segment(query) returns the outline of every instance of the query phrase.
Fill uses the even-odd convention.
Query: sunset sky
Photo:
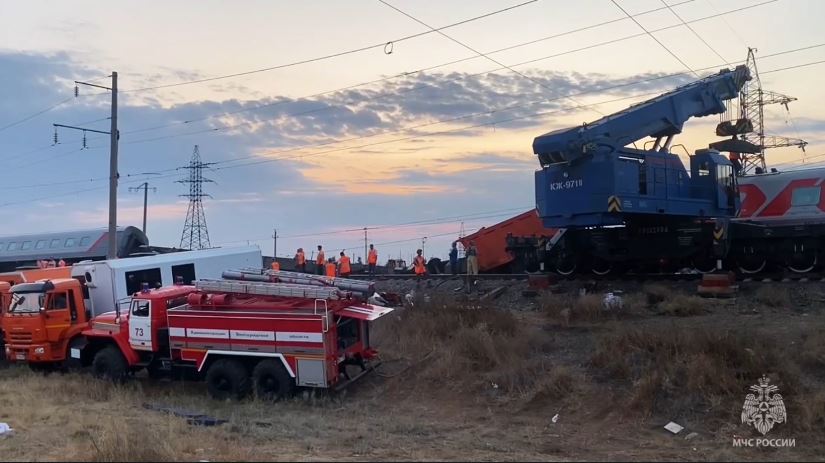
[[[426,27],[378,1],[93,1],[53,2],[0,0],[0,159],[4,161],[0,203],[0,235],[107,226],[108,137],[89,132],[85,151],[78,131],[59,130],[59,144],[53,146],[53,122],[108,131],[109,94],[83,86],[73,99],[74,79],[108,85],[111,70],[119,73],[120,176],[119,225],[141,225],[143,195],[128,190],[147,180],[158,191],[150,193],[148,233],[152,245],[179,245],[186,209],[182,170],[198,144],[203,161],[217,163],[205,175],[216,183],[206,184],[205,213],[213,245],[257,244],[267,256],[272,253],[272,230],[277,227],[279,255],[292,255],[297,247],[347,248],[354,256],[363,255],[363,226],[383,257],[410,257],[426,236],[426,256],[445,257],[463,222],[467,233],[523,212],[534,206],[533,173],[538,164],[531,150],[533,138],[551,130],[588,122],[696,78],[744,61],[749,46],[757,48],[763,87],[799,98],[789,108],[771,107],[766,114],[769,133],[808,140],[807,164],[825,161],[825,115],[821,77],[825,55],[825,1],[805,0],[617,0],[618,4],[665,46],[660,45],[610,0],[540,0],[442,30],[467,47],[431,31]],[[433,1],[387,0],[392,5],[432,27],[441,27],[521,4],[524,0]],[[679,141],[691,152],[715,140],[716,116],[691,121]],[[797,148],[770,151],[768,163],[783,168],[800,167],[804,154]],[[245,75],[190,83],[231,74]]]

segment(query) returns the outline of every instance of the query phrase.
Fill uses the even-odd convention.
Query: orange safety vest
[[[327,263],[326,266],[326,276],[330,278],[334,278],[336,275],[336,268],[335,264],[331,263]]]
[[[425,265],[426,263],[426,259],[422,256],[416,256],[414,259],[415,274],[420,275],[426,273],[426,269]]]
[[[325,261],[325,256],[323,251],[319,251],[318,255],[316,259],[316,263],[319,265],[323,265]]]
[[[340,258],[340,273],[343,274],[349,274],[351,271],[350,259],[349,257],[345,255]]]
[[[273,261],[271,265],[272,270],[279,271],[280,269],[280,265],[278,261]]]
[[[297,263],[299,266],[304,264],[305,262],[305,255],[303,251],[299,251],[296,255],[296,259]]]
[[[368,264],[373,264],[374,266],[377,262],[378,258],[377,250],[373,249],[369,250],[368,259]]]

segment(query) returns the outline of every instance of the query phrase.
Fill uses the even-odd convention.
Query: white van
[[[261,268],[263,262],[260,249],[256,247],[243,247],[239,248],[219,248],[203,250],[178,252],[149,256],[97,261],[86,261],[73,264],[71,276],[84,283],[84,297],[87,310],[94,316],[113,311],[119,302],[128,300],[130,296],[140,291],[146,283],[150,289],[172,285],[179,281],[187,285],[197,279],[220,279],[222,272],[232,269],[252,267]]]

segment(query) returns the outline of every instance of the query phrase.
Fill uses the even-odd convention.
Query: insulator
[[[82,145],[82,149],[87,149],[87,141],[86,136],[86,132],[84,129],[83,134]]]
[[[53,139],[53,144],[58,144],[58,133],[56,127],[55,129]]]
[[[79,95],[79,88],[77,84],[76,84],[74,88],[74,96],[77,98]]]

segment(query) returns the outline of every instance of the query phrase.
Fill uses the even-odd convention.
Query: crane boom
[[[690,118],[722,113],[726,110],[725,101],[738,97],[742,87],[750,78],[749,69],[743,64],[733,70],[725,69],[716,74],[678,88],[669,92],[582,126],[558,130],[537,137],[533,144],[534,153],[538,155],[542,166],[560,162],[572,162],[601,146],[614,150],[648,137],[653,137],[659,140],[681,133],[684,123]]]

